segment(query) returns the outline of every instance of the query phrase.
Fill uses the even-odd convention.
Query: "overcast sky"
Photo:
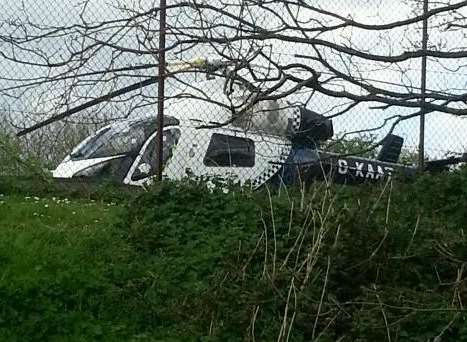
[[[81,13],[87,22],[96,22],[107,19],[113,19],[123,14],[114,5],[126,5],[130,7],[146,9],[159,3],[151,0],[91,0],[83,14],[80,0],[26,0],[20,1],[0,0],[1,11],[0,16],[0,33],[12,30],[13,26],[4,24],[17,20],[28,21],[48,26],[70,25],[79,22]],[[316,1],[316,3],[328,10],[368,24],[390,22],[407,18],[415,8],[410,6],[411,1],[393,0],[341,0],[339,1]],[[419,28],[413,27],[409,30],[394,30],[377,35],[361,30],[343,30],[336,34],[324,35],[320,38],[338,42],[347,41],[351,36],[351,41],[356,47],[365,48],[374,53],[386,54],[388,51],[397,54],[408,49],[415,43],[419,43],[420,33]],[[450,150],[459,151],[467,150],[465,135],[467,128],[467,120],[434,113],[427,116],[427,140],[428,154],[434,156]],[[391,88],[401,90],[396,84],[418,87],[420,60],[412,60],[399,66],[393,65],[383,68],[370,63],[360,63],[359,67],[362,77],[386,83]],[[464,92],[467,84],[467,69],[458,67],[467,64],[467,60],[451,62],[443,67],[433,60],[429,60],[427,89],[440,90],[451,92]],[[345,115],[335,120],[336,132],[342,132],[380,125],[387,116],[403,113],[402,109],[390,108],[386,110],[370,110],[368,105],[361,105]],[[467,41],[462,32],[449,33],[432,30],[430,34],[430,44],[439,45],[446,49],[467,47]],[[0,57],[0,77],[32,77],[48,70],[16,66]],[[308,47],[301,45],[293,46],[281,43],[273,45],[273,53],[281,60],[293,60],[293,53],[307,54],[311,52]],[[418,118],[399,125],[397,132],[406,138],[406,145],[414,148],[417,144],[418,128]],[[310,108],[321,113],[327,113],[338,102],[316,94],[310,103]],[[0,107],[11,106],[15,109],[26,110],[35,102],[36,98],[23,99],[19,101],[0,95]],[[209,51],[186,52],[186,57],[201,55]],[[338,56],[328,55],[329,60],[339,64]],[[8,52],[8,45],[0,40],[0,48]],[[300,13],[300,19],[305,19],[310,14],[305,11]],[[296,94],[296,98],[306,98],[306,94]],[[0,81],[0,88],[6,83]],[[270,20],[263,16],[261,20]],[[394,83],[393,87],[387,83]]]

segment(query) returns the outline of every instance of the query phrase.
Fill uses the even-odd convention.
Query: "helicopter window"
[[[127,124],[129,123],[123,122],[115,125],[104,130],[92,138],[84,145],[76,151],[71,154],[71,158],[74,160],[105,157],[126,154],[126,155],[138,153],[140,149],[149,136],[156,130],[156,125],[154,120],[146,120]]]
[[[206,154],[203,161],[204,165],[212,167],[253,167],[255,163],[255,146],[254,141],[250,139],[214,133],[209,144]]]
[[[137,168],[132,176],[132,180],[136,181],[154,175],[156,171],[157,162],[156,143],[157,138],[153,138],[146,148],[139,163]],[[163,132],[163,164],[164,166],[171,157],[172,157],[174,148],[177,144],[180,138],[181,133],[179,129],[172,128],[174,129],[168,129]]]

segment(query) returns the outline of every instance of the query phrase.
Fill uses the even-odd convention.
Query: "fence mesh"
[[[420,102],[424,95],[420,92],[423,1],[409,0],[386,1],[344,0],[329,2],[307,1],[191,1],[170,1],[167,8],[166,78],[164,99],[165,115],[163,137],[164,175],[169,178],[226,176],[260,185],[274,176],[295,152],[292,141],[309,110],[332,120],[334,135],[311,139],[314,147],[334,149],[336,141],[348,141],[346,148],[354,148],[356,141],[368,148],[391,132],[404,138],[403,154],[406,164],[416,161],[419,138]],[[23,174],[24,162],[32,159],[59,178],[107,176],[127,184],[142,184],[155,175],[157,166],[156,141],[159,23],[159,2],[122,0],[109,2],[102,0],[79,1],[27,0],[20,2],[6,2],[0,15],[0,88],[2,174]],[[426,106],[425,154],[430,160],[465,151],[464,134],[467,128],[465,119],[466,39],[462,30],[465,25],[466,6],[457,1],[429,1],[429,34]],[[49,119],[51,123],[18,138],[14,134]],[[313,154],[313,149],[298,152]],[[51,120],[62,113],[60,120]]]

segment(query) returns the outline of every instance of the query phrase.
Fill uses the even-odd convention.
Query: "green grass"
[[[41,198],[32,196],[14,195],[1,195],[0,202],[1,225],[3,229],[18,229],[22,227],[27,227],[50,228],[50,224],[54,224],[57,229],[65,229],[82,231],[84,227],[91,225],[104,228],[114,223],[116,215],[122,210],[114,203],[107,203],[83,200],[70,200],[66,198],[58,198],[54,197],[46,198]]]
[[[29,197],[14,195],[10,196],[2,195],[0,199],[0,341],[42,341],[129,340],[139,333],[128,313],[128,302],[121,301],[128,287],[127,279],[134,279],[131,269],[134,258],[132,251],[120,237],[115,227],[115,222],[124,209],[120,205],[92,201]]]
[[[13,196],[2,196],[0,203],[0,255],[2,259],[8,258],[9,263],[2,268],[1,280],[25,277],[29,272],[34,273],[43,269],[53,270],[55,268],[57,272],[68,263],[78,262],[82,258],[98,258],[92,252],[99,252],[99,257],[105,250],[96,249],[108,239],[114,223],[122,209],[114,204],[98,203],[87,201],[72,201],[55,198],[47,199],[35,197]]]

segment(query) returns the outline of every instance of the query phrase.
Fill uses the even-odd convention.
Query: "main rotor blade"
[[[22,130],[16,134],[17,137],[21,137],[38,129],[46,126],[52,123],[63,119],[83,110],[98,104],[132,91],[137,90],[150,85],[158,82],[159,78],[158,76],[155,76],[122,88],[110,93],[87,102],[57,115],[51,117],[45,120]]]

